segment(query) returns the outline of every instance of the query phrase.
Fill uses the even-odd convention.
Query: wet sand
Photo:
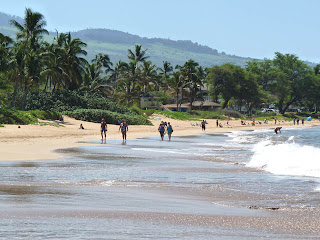
[[[240,154],[250,154],[243,145],[232,144],[228,136],[215,133],[213,128],[208,134],[177,137],[171,142],[161,142],[158,136],[128,141],[126,145],[122,145],[120,140],[115,140],[102,144],[96,139],[90,142],[79,143],[81,147],[64,148],[56,153],[64,157],[53,161],[0,161],[0,174],[2,178],[0,182],[0,219],[0,238],[18,238],[41,239],[45,238],[92,239],[170,239],[216,239],[220,240],[251,239],[319,239],[320,212],[318,208],[301,207],[290,207],[300,203],[301,190],[297,189],[293,195],[288,194],[288,189],[299,186],[305,188],[310,184],[308,180],[278,178],[261,170],[246,167],[241,161]]]

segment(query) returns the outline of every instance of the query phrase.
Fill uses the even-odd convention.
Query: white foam
[[[288,142],[276,145],[272,144],[270,140],[266,140],[259,143],[255,145],[253,149],[254,153],[251,160],[245,166],[256,168],[264,169],[264,170],[275,174],[297,176],[304,176],[315,177],[320,178],[320,149],[312,146],[303,146],[292,142]],[[294,140],[290,136],[290,141]]]

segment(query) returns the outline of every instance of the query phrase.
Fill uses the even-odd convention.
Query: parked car
[[[265,109],[267,108],[263,109],[262,108],[261,112],[266,113],[273,112],[273,113],[277,112],[273,109]]]

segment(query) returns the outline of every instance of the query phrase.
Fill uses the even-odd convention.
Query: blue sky
[[[88,28],[105,28],[119,30],[146,37],[159,37],[177,40],[191,40],[227,53],[246,57],[265,58],[273,58],[274,52],[291,53],[298,55],[302,59],[320,63],[320,0],[264,0],[166,0],[96,0],[88,1],[80,0],[76,1],[72,0],[10,0],[0,0],[0,11],[23,18],[25,7],[30,7],[35,11],[41,12],[47,20],[47,29],[54,31],[56,29],[61,32],[78,30]]]

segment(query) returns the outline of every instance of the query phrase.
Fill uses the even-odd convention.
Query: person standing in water
[[[171,135],[173,131],[172,124],[171,126],[170,122],[168,122],[167,130],[169,141],[171,141]]]
[[[276,134],[278,134],[278,132],[281,133],[281,128],[283,127],[276,127],[274,131],[275,131]]]
[[[119,131],[121,130],[123,141],[126,141],[126,135],[128,130],[128,126],[126,122],[125,123],[123,119],[122,122],[119,127]]]
[[[160,134],[161,140],[163,141],[165,130],[165,125],[163,121],[162,121],[159,126],[158,129],[158,130]]]
[[[104,136],[106,141],[106,134],[107,128],[107,124],[104,119],[105,118],[102,118],[101,125],[101,135],[102,139],[101,139],[103,142],[103,134]]]

